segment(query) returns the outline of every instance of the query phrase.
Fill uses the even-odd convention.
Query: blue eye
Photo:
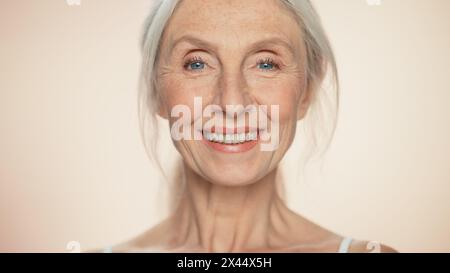
[[[274,66],[273,64],[266,63],[262,63],[264,64],[259,64],[259,68],[265,70],[271,70],[275,67]]]
[[[200,62],[194,62],[196,63],[191,63],[189,66],[190,69],[195,70],[200,70],[204,69],[205,65],[204,63]]]
[[[184,67],[187,70],[200,71],[204,69],[205,69],[206,65],[208,64],[199,57],[193,57],[185,62]]]
[[[260,60],[258,62],[258,68],[262,70],[269,71],[279,68],[277,64],[270,58],[266,58],[268,59]]]

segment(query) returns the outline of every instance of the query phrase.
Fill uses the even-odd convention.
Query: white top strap
[[[105,247],[102,252],[105,253],[112,253],[113,251],[112,252],[112,247],[110,246],[106,247]]]
[[[345,237],[341,242],[341,243],[339,247],[338,253],[348,253],[349,248],[353,240],[351,237]]]

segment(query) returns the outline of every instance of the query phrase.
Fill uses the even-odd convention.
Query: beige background
[[[65,244],[74,240],[80,242],[82,250],[113,244],[129,238],[156,223],[164,214],[162,199],[164,189],[147,159],[139,137],[136,103],[136,91],[139,61],[138,35],[151,0],[82,0],[81,6],[68,6],[65,0],[0,0],[0,251],[68,251]],[[342,82],[341,114],[336,136],[320,172],[311,172],[308,182],[298,182],[293,174],[288,175],[289,205],[319,223],[340,233],[362,239],[380,240],[402,251],[450,251],[450,106],[450,0],[383,0],[380,6],[369,6],[365,0],[315,0],[336,51]],[[167,161],[173,157],[167,152]]]

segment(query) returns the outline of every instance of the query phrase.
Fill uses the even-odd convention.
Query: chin
[[[225,176],[221,176],[217,177],[211,177],[209,180],[212,184],[227,187],[238,187],[247,186],[253,184],[257,181],[257,180],[258,179],[239,176],[231,176],[223,177]]]
[[[223,186],[234,187],[245,186],[256,183],[259,180],[264,176],[254,165],[248,167],[244,164],[229,166],[234,164],[228,164],[227,166],[223,166],[220,168],[210,168],[203,172],[207,179],[209,181],[213,184]]]

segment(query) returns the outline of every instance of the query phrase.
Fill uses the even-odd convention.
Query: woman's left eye
[[[275,67],[274,66],[273,64],[265,63],[264,64],[260,64],[259,67],[260,69],[267,70],[271,70]]]
[[[189,66],[190,69],[195,70],[200,70],[204,68],[205,66],[205,64],[201,62],[194,62],[196,63],[191,63]]]
[[[264,71],[270,71],[276,69],[280,68],[279,67],[271,58],[266,58],[268,59],[259,60],[257,64],[259,69],[263,70]]]

